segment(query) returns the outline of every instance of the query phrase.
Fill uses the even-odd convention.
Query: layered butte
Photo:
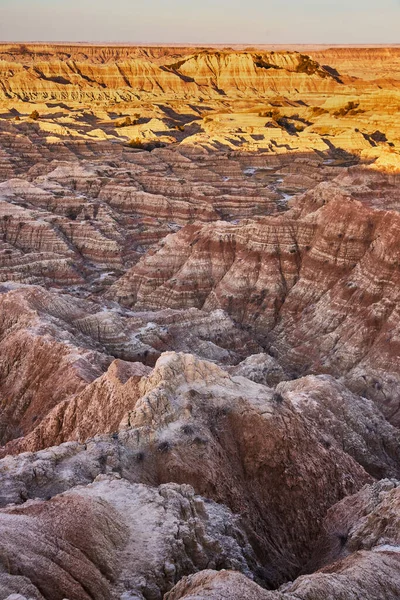
[[[395,600],[400,597],[400,333],[399,326],[400,274],[400,52],[399,48],[223,48],[0,44],[0,600]]]

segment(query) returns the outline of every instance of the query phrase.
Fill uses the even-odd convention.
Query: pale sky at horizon
[[[196,2],[185,0],[60,0],[0,0],[0,41],[67,41],[147,43],[238,44],[317,44],[321,43],[338,44],[387,44],[400,43],[400,0],[356,0],[352,2],[347,0],[203,0]]]

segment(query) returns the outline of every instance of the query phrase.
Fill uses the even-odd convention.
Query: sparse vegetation
[[[275,392],[272,397],[272,401],[278,404],[282,404],[284,401],[284,399],[281,393],[277,392]]]
[[[190,424],[186,424],[181,427],[181,431],[186,435],[190,435],[194,434],[194,429]]]
[[[307,55],[300,54],[298,58],[299,61],[295,71],[299,73],[304,73],[308,75],[318,74],[320,77],[325,78],[330,75],[315,61],[311,57]]]
[[[157,447],[158,452],[163,453],[168,453],[172,448],[172,444],[168,441],[163,441],[159,443]]]
[[[128,144],[130,148],[145,149],[145,147],[143,141],[139,138],[133,138],[135,139],[131,139]]]
[[[139,463],[144,461],[145,455],[143,451],[138,451],[135,457],[136,461],[137,462]]]
[[[138,137],[130,140],[127,144],[130,148],[142,150],[151,151],[156,148],[160,148],[165,147],[165,144],[156,139],[150,140],[145,140]]]
[[[39,113],[37,110],[33,110],[29,117],[30,119],[34,120],[38,120],[40,118],[40,114]]]
[[[79,212],[79,208],[75,207],[68,207],[65,214],[67,215],[65,216],[71,220],[76,220]]]
[[[353,101],[349,101],[345,106],[338,110],[333,113],[335,117],[339,117],[350,116],[358,114],[365,112],[364,110],[358,108],[359,106],[359,102]]]
[[[328,114],[328,111],[325,109],[324,108],[315,106],[316,107],[312,107],[311,112],[312,110],[312,116],[317,117],[326,114]]]
[[[115,125],[116,128],[120,128],[129,126],[136,125],[138,121],[136,120],[138,119],[133,119],[129,116],[126,116],[122,121],[118,121]]]
[[[277,108],[273,108],[272,110],[264,111],[259,112],[258,116],[263,117],[267,117],[271,118],[276,121],[282,116],[280,112]]]

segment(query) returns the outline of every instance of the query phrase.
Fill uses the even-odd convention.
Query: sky
[[[400,0],[282,0],[43,0],[0,0],[0,41],[43,41],[155,43],[228,44],[387,44],[400,43]]]

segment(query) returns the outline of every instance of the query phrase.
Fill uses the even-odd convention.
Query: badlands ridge
[[[189,48],[0,44],[0,600],[397,600],[400,593],[400,48],[313,48],[287,51],[268,48]]]

